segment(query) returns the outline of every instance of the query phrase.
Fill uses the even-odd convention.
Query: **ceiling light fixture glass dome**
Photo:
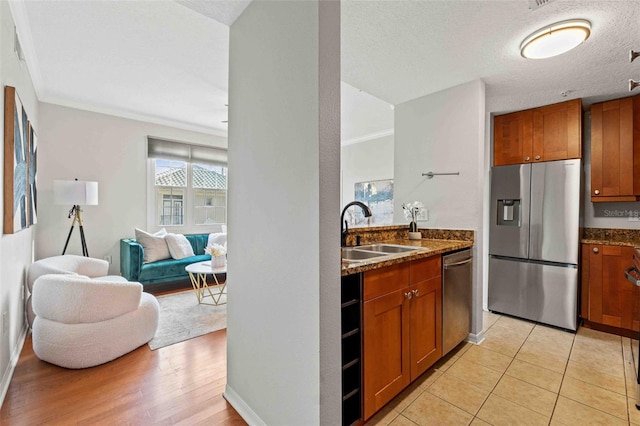
[[[520,46],[521,55],[526,58],[537,59],[547,58],[559,55],[568,51],[576,47],[585,41],[590,36],[591,28],[590,21],[579,19],[559,22],[543,28],[533,33],[523,40]]]

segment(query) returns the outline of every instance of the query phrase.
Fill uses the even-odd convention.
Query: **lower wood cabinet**
[[[363,335],[364,420],[368,419],[440,358],[442,354],[442,300],[441,255],[429,258],[364,272]]]
[[[581,256],[582,264],[581,317],[590,322],[629,331],[640,331],[640,289],[625,279],[624,270],[632,264],[632,257],[634,249],[630,247],[593,244],[583,244]]]

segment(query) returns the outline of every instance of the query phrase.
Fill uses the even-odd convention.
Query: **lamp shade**
[[[54,200],[56,204],[71,205],[98,205],[98,182],[88,181],[70,181],[54,180]]]

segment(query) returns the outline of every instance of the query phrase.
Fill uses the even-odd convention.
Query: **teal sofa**
[[[186,266],[193,263],[212,259],[210,255],[203,252],[206,247],[208,242],[209,234],[187,234],[185,236],[192,246],[195,256],[190,257],[178,260],[170,258],[149,263],[143,263],[144,255],[144,248],[133,238],[120,239],[120,267],[122,276],[128,280],[142,283],[146,289],[149,285],[167,283],[188,279],[189,275],[185,270]]]

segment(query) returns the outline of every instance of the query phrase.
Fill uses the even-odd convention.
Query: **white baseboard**
[[[477,345],[481,344],[485,339],[485,335],[484,330],[476,334],[470,333],[467,338],[466,341]]]
[[[28,327],[24,326],[21,335],[18,339],[17,344],[11,354],[11,358],[9,363],[2,377],[2,381],[0,383],[0,409],[2,406],[8,389],[22,350],[28,333]]]
[[[250,426],[266,426],[266,424],[245,402],[227,383],[223,396],[229,403]]]

